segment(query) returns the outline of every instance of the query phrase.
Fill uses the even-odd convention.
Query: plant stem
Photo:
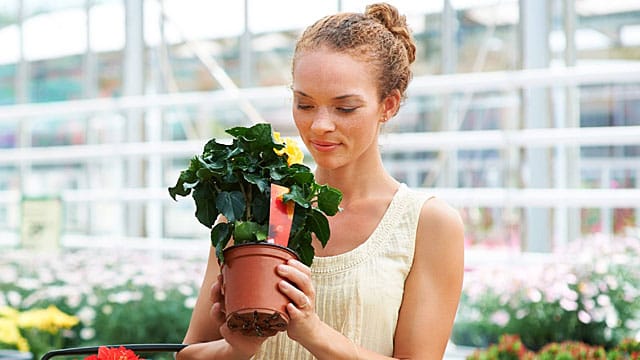
[[[248,184],[249,188],[247,191],[244,187],[244,186],[243,182],[239,182],[240,190],[242,193],[245,200],[246,207],[245,208],[246,220],[249,221],[251,217],[251,205],[252,189],[251,184]]]

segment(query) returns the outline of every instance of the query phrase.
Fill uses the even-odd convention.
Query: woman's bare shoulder
[[[428,255],[438,257],[438,255],[449,254],[453,256],[457,253],[463,252],[464,236],[464,226],[459,211],[452,206],[447,202],[437,197],[432,197],[423,204],[420,215],[417,232],[416,252],[422,255]]]

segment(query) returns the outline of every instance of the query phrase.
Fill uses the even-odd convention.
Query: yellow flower
[[[288,138],[282,139],[279,132],[273,132],[274,139],[276,143],[284,144],[286,146],[281,149],[274,149],[275,153],[280,156],[286,153],[287,157],[287,162],[290,167],[293,164],[299,163],[303,163],[304,153],[297,144],[292,138]]]
[[[18,327],[16,323],[13,319],[7,318],[0,318],[0,343],[11,345],[15,345],[17,350],[27,352],[30,350],[29,345],[26,339],[22,336]]]
[[[59,310],[56,306],[51,305],[46,309],[36,309],[27,311],[20,314],[17,320],[17,323],[20,328],[34,328],[54,334],[58,333],[60,329],[68,329],[79,323],[79,319],[77,317],[69,315]]]
[[[5,318],[12,319],[14,320],[18,318],[19,312],[15,309],[11,307],[5,306],[0,306],[0,317]]]

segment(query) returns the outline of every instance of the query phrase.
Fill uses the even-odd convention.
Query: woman
[[[411,77],[410,65],[415,60],[415,47],[405,20],[394,7],[386,4],[367,5],[365,14],[343,13],[325,17],[306,29],[296,45],[292,66],[293,116],[300,135],[317,165],[315,172],[317,182],[330,184],[343,192],[342,211],[329,219],[332,234],[326,248],[315,242],[316,257],[311,269],[296,261],[278,267],[281,277],[280,290],[292,300],[286,307],[291,320],[287,330],[267,339],[243,336],[230,332],[224,323],[216,256],[211,252],[206,276],[184,341],[191,345],[180,352],[178,360],[190,358],[254,359],[441,359],[449,337],[460,295],[463,272],[463,227],[458,213],[441,200],[410,189],[396,180],[384,169],[378,145],[380,127],[397,113]]]

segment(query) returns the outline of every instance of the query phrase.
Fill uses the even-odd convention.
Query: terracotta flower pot
[[[282,246],[264,243],[246,244],[233,246],[224,250],[224,262],[221,270],[223,277],[223,291],[225,298],[225,307],[227,314],[227,326],[233,331],[241,331],[244,335],[266,337],[274,335],[279,331],[286,330],[289,320],[286,310],[286,305],[291,301],[280,292],[277,284],[282,279],[276,272],[276,267],[280,264],[284,264],[289,260],[298,258],[294,252]]]

